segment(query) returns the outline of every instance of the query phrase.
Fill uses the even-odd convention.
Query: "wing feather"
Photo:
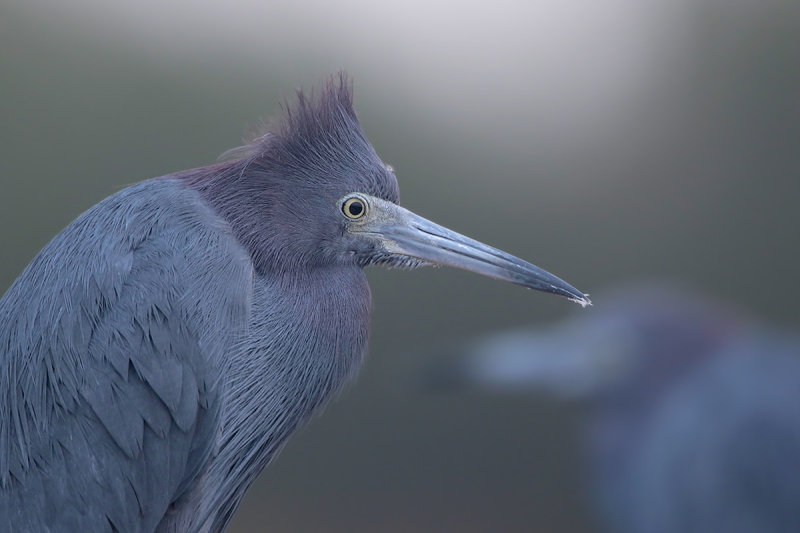
[[[192,194],[169,180],[155,180],[124,190],[92,208],[60,233],[37,257],[0,300],[0,516],[0,522],[18,531],[153,531],[169,507],[198,474],[215,443],[219,402],[216,381],[234,332],[242,332],[248,311],[249,260],[226,229]]]

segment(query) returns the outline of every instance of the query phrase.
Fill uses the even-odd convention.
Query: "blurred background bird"
[[[641,285],[599,295],[603,305],[590,315],[578,316],[560,323],[504,332],[477,339],[434,373],[434,387],[473,387],[499,394],[546,394],[581,403],[586,411],[580,443],[585,461],[585,482],[603,531],[653,533],[722,531],[739,532],[793,532],[800,528],[800,399],[800,338],[755,323],[728,307],[700,297],[685,288],[667,285]],[[523,416],[521,424],[534,423]]]
[[[211,162],[252,128],[259,113],[270,119],[271,104],[343,67],[357,80],[358,115],[374,146],[400,177],[403,203],[447,226],[542,265],[586,291],[642,278],[681,279],[789,331],[798,328],[800,250],[793,244],[800,217],[798,94],[800,90],[800,3],[781,0],[624,0],[561,2],[554,0],[351,2],[192,1],[4,0],[0,6],[0,292],[4,291],[51,237],[93,204],[138,180]],[[375,268],[367,272],[374,298],[370,352],[360,380],[318,420],[297,434],[248,492],[228,531],[332,531],[586,532],[593,524],[579,497],[583,472],[571,445],[580,411],[573,403],[467,391],[433,396],[408,385],[430,364],[431,349],[502,328],[558,322],[574,305],[564,299],[535,297],[515,287],[450,269],[395,273]]]

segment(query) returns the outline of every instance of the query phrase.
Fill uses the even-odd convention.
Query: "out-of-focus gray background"
[[[120,188],[138,180],[209,163],[276,111],[279,100],[343,67],[355,77],[356,105],[364,127],[382,157],[396,168],[404,204],[424,216],[531,260],[588,292],[626,279],[681,278],[782,327],[798,327],[800,252],[800,3],[789,0],[655,0],[446,2],[262,2],[243,0],[216,2],[2,0],[0,12],[0,293],[48,240],[84,209]],[[578,483],[582,471],[573,445],[578,411],[553,401],[463,393],[436,396],[419,387],[419,378],[440,347],[488,330],[558,319],[573,310],[566,301],[441,268],[408,272],[371,270],[375,310],[369,360],[357,385],[293,440],[253,487],[230,528],[231,532],[264,531],[592,531]]]

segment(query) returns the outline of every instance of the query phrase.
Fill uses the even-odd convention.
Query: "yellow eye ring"
[[[342,205],[342,212],[348,219],[355,220],[362,218],[367,212],[367,206],[366,201],[362,198],[357,196],[353,196],[344,201]]]

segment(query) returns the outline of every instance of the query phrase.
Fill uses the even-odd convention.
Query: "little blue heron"
[[[366,347],[371,299],[363,267],[378,264],[401,268],[441,263],[589,304],[587,296],[549,273],[515,257],[445,229],[398,206],[398,184],[391,168],[380,160],[362,132],[353,109],[351,84],[343,74],[309,97],[301,93],[271,131],[218,164],[148,180],[125,189],[93,206],[54,238],[14,282],[0,301],[0,521],[10,531],[85,532],[222,532],[252,481],[293,433],[357,372]]]
[[[705,299],[677,285],[627,287],[601,298],[603,305],[591,314],[570,319],[555,327],[510,331],[478,339],[436,373],[438,384],[476,387],[497,392],[540,392],[582,402],[587,410],[582,442],[589,498],[606,530],[621,533],[788,533],[800,530],[800,338],[756,324],[736,311]]]

